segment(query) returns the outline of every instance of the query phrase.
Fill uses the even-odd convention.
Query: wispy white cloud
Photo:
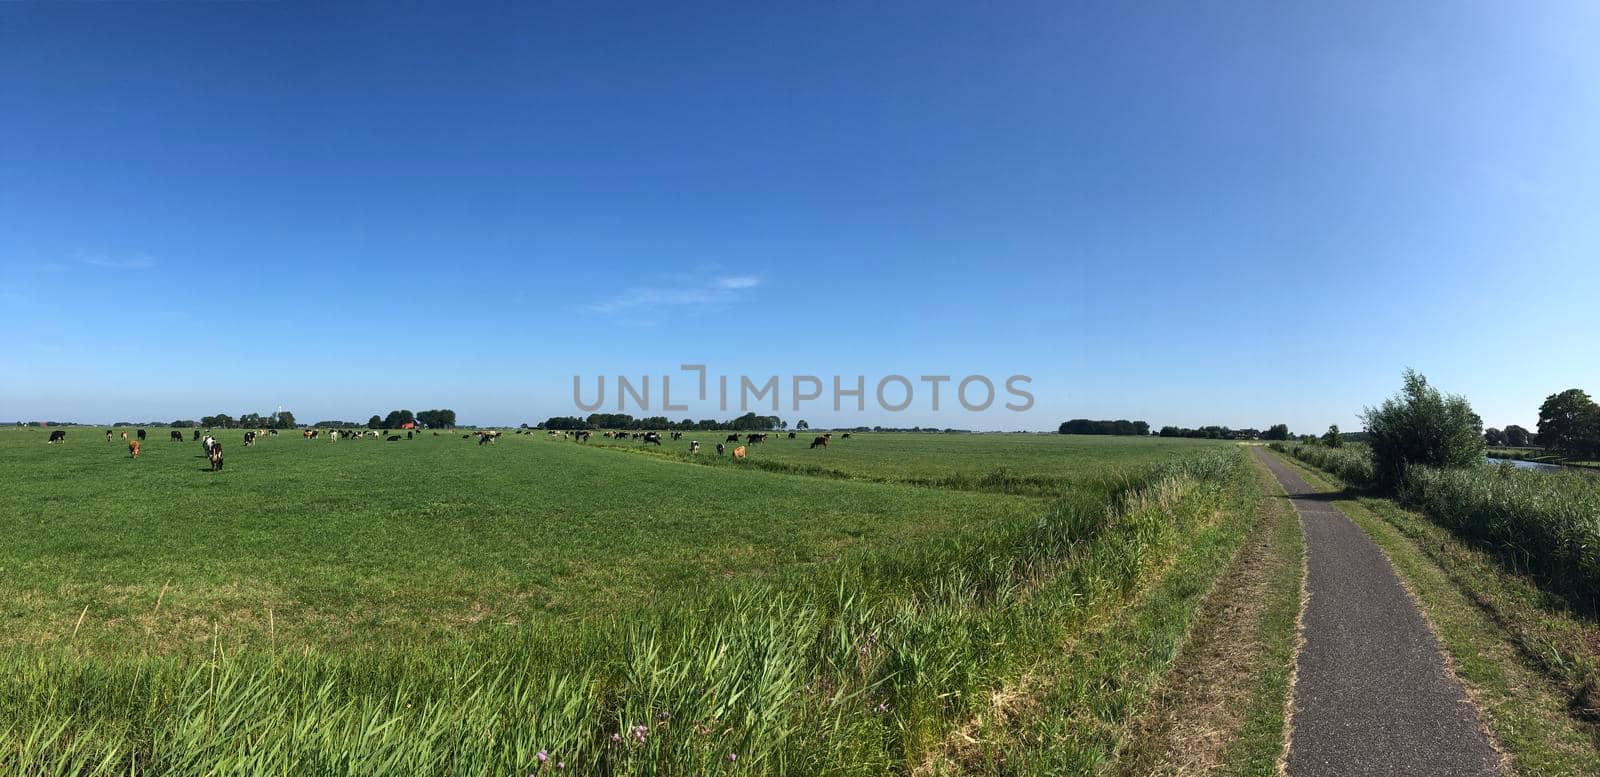
[[[664,309],[697,306],[711,307],[725,305],[736,301],[742,292],[759,285],[761,281],[758,276],[724,276],[708,279],[676,279],[669,284],[629,287],[616,296],[587,306],[590,312],[610,314],[626,311],[641,314]],[[633,323],[655,323],[636,318]]]
[[[127,259],[115,259],[103,257],[94,257],[83,260],[87,264],[104,269],[123,270],[136,270],[149,269],[155,266],[155,262],[143,256]]]

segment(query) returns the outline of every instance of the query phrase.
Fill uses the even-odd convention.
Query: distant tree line
[[[1518,425],[1508,425],[1504,430],[1492,427],[1485,430],[1485,440],[1488,445],[1498,447],[1530,447],[1533,437],[1528,430]]]
[[[1163,426],[1157,434],[1162,437],[1231,440],[1288,439],[1287,426],[1279,424],[1264,433],[1257,429],[1251,428],[1234,429],[1226,426],[1205,426],[1193,429],[1174,426]],[[1282,437],[1268,436],[1279,434],[1281,429]]]
[[[280,411],[264,416],[258,413],[244,413],[236,419],[226,414],[203,416],[198,422],[190,421],[175,421],[170,425],[179,428],[199,427],[220,429],[251,428],[289,429],[296,427],[296,419],[291,411]]]
[[[637,418],[628,414],[618,413],[595,413],[583,418],[562,416],[552,417],[538,424],[534,428],[549,430],[584,430],[603,429],[626,430],[739,430],[760,431],[783,430],[788,428],[788,423],[777,416],[764,416],[751,412],[730,420],[704,419],[700,420],[686,419],[674,422],[663,416]],[[802,420],[796,425],[796,429],[808,429],[808,424]]]
[[[414,413],[409,410],[393,410],[383,417],[374,414],[367,422],[332,420],[319,421],[311,426],[325,428],[359,428],[363,426],[374,429],[397,429],[408,423],[430,428],[454,428],[457,424],[455,411],[448,409],[435,409]],[[170,426],[181,428],[198,427],[215,429],[254,428],[291,429],[299,426],[295,417],[291,411],[280,411],[264,416],[257,413],[247,413],[235,418],[226,414],[203,416],[198,422],[182,420],[171,422]]]
[[[1150,432],[1150,426],[1146,421],[1073,419],[1062,423],[1058,429],[1058,434],[1103,435],[1136,436],[1147,436]]]

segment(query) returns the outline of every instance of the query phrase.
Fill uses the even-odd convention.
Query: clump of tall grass
[[[1393,487],[1393,496],[1464,538],[1479,543],[1499,554],[1516,571],[1539,575],[1547,587],[1584,604],[1590,610],[1600,609],[1600,480],[1578,472],[1547,473],[1519,470],[1509,464],[1494,466],[1486,463],[1463,467],[1408,466]],[[1372,462],[1360,445],[1336,449],[1313,445],[1272,443],[1272,448],[1334,475],[1353,486],[1366,487],[1374,484]]]
[[[1401,500],[1429,514],[1436,522],[1494,549],[1519,570],[1537,573],[1563,593],[1575,596],[1593,609],[1600,596],[1600,482],[1584,474],[1519,471],[1509,465],[1449,469],[1417,466],[1409,467],[1397,494]]]
[[[1273,443],[1269,446],[1274,450],[1287,454],[1312,466],[1335,475],[1345,482],[1358,487],[1370,486],[1374,481],[1375,473],[1371,452],[1365,445],[1350,444],[1337,448],[1320,445]]]
[[[1014,672],[1055,651],[1076,626],[1130,594],[1147,564],[1171,551],[1207,512],[1217,492],[1244,474],[1238,450],[1222,449],[1130,477],[1128,487],[1080,488],[1035,519],[1010,521],[908,548],[856,553],[809,575],[737,584],[595,622],[538,625],[454,646],[394,645],[340,656],[309,650],[223,650],[220,640],[206,656],[96,656],[60,649],[0,655],[0,771],[47,774],[354,774],[708,774],[736,769],[761,773],[878,773],[907,770]]]

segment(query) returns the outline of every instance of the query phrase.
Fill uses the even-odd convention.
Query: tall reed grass
[[[1424,511],[1440,524],[1493,549],[1520,571],[1536,573],[1561,592],[1582,601],[1592,611],[1600,600],[1600,480],[1580,473],[1549,473],[1518,470],[1509,465],[1486,466],[1463,469],[1410,467],[1398,493],[1401,500]]]
[[[1360,444],[1351,444],[1336,448],[1314,445],[1274,442],[1269,445],[1274,450],[1288,454],[1299,460],[1335,475],[1350,485],[1365,488],[1375,482],[1375,471],[1370,449]]]
[[[1580,472],[1539,472],[1487,464],[1453,469],[1410,465],[1396,486],[1393,496],[1401,502],[1427,514],[1431,519],[1459,535],[1498,553],[1515,571],[1538,575],[1545,587],[1570,598],[1592,611],[1600,609],[1600,480]],[[1367,487],[1373,483],[1371,459],[1362,460],[1365,450],[1351,446],[1342,449],[1274,443],[1273,448],[1336,476],[1355,487]]]
[[[1052,652],[1086,619],[1130,595],[1144,569],[1182,542],[1230,484],[1249,478],[1238,450],[1221,449],[1132,477],[1120,488],[1079,488],[1036,519],[983,527],[916,547],[850,555],[819,573],[712,589],[699,596],[649,605],[625,616],[578,624],[549,623],[457,645],[391,645],[350,654],[278,649],[225,650],[219,639],[207,656],[93,655],[62,647],[0,655],[0,772],[30,774],[710,774],[715,773],[872,774],[911,771],[951,728],[977,711],[1010,674]]]

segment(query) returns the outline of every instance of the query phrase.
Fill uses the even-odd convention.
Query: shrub
[[[1367,429],[1374,473],[1379,486],[1391,489],[1398,488],[1404,479],[1407,467],[1414,465],[1437,467],[1472,467],[1482,464],[1485,456],[1485,445],[1481,420],[1463,396],[1443,394],[1428,384],[1425,377],[1408,369],[1404,374],[1405,386],[1400,394],[1387,400],[1377,408],[1367,408],[1363,414]]]

